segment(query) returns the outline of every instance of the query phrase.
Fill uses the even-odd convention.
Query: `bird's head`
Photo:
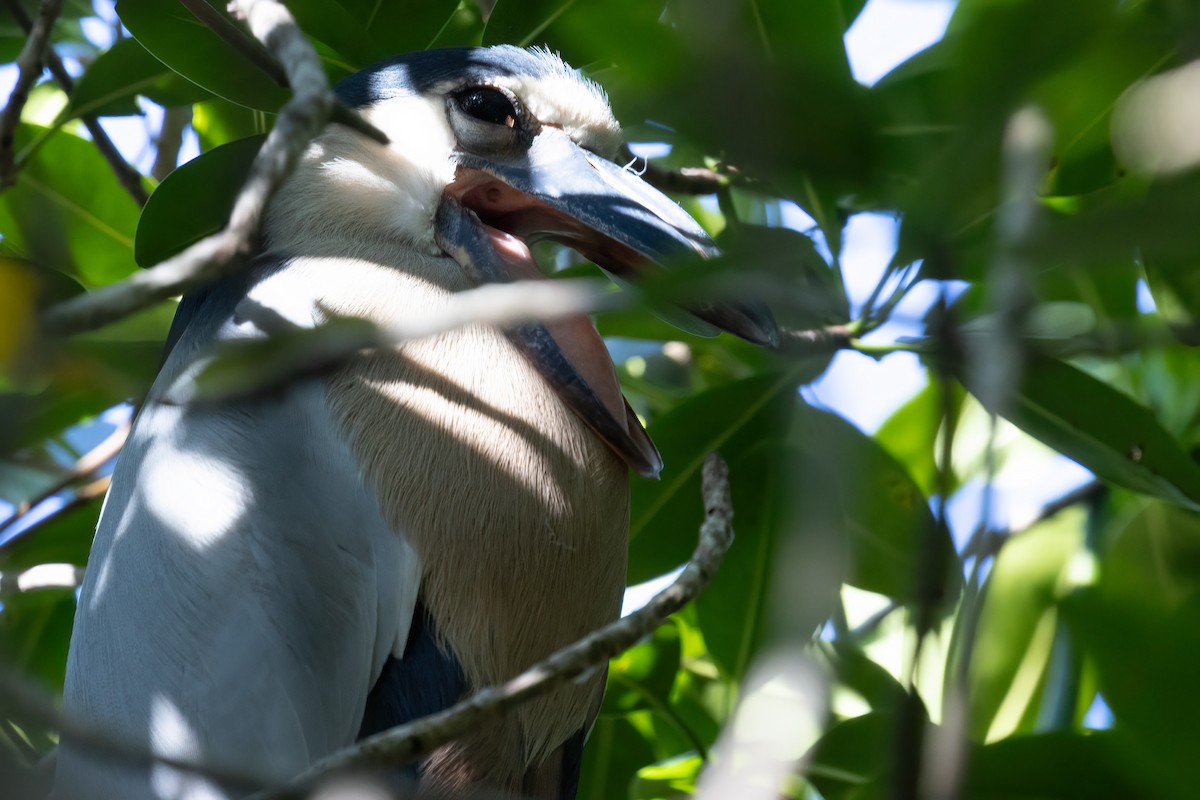
[[[402,241],[431,255],[448,255],[479,283],[535,278],[540,274],[528,246],[544,238],[568,245],[614,276],[634,280],[651,267],[691,256],[710,257],[718,250],[706,232],[673,201],[614,160],[623,138],[603,90],[547,50],[498,46],[439,50],[409,54],[372,66],[342,81],[336,88],[339,97],[390,137],[386,147],[346,129],[332,128],[314,143],[288,189],[276,201],[267,235],[316,255],[343,242],[351,255],[355,241]],[[774,320],[765,309],[752,305],[712,302],[688,307],[701,327],[715,326],[755,343],[774,344],[778,338]],[[552,348],[555,335],[526,343],[526,351]],[[568,400],[593,426],[596,414]],[[545,374],[571,366],[539,363]],[[647,475],[658,468],[647,462],[638,468]],[[598,432],[611,443],[618,432]],[[608,402],[610,416],[624,416]]]

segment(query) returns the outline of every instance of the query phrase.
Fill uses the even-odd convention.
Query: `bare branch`
[[[118,181],[139,206],[144,206],[148,198],[140,173],[125,161],[95,116],[86,114],[81,119],[92,138],[94,144],[108,162]],[[53,48],[47,48],[45,55],[46,66],[57,83],[69,94],[73,88],[73,80]],[[26,32],[31,31],[33,23],[18,0],[4,0],[6,7]]]
[[[785,355],[800,358],[809,356],[830,354],[842,349],[854,348],[855,339],[848,327],[844,325],[835,325],[823,328],[809,329],[784,329],[780,331],[779,352]]]
[[[703,195],[714,194],[728,187],[731,182],[731,177],[704,167],[686,167],[675,170],[665,169],[646,159],[645,168],[640,176],[647,182],[663,191],[681,194]],[[629,163],[641,159],[633,154],[628,145],[622,145],[618,157],[622,163]]]
[[[696,550],[676,581],[653,598],[646,606],[561,650],[502,685],[485,688],[449,709],[363,740],[356,745],[320,761],[288,787],[264,795],[262,800],[301,796],[313,785],[330,777],[352,771],[392,767],[412,760],[463,734],[488,717],[495,716],[547,692],[627,650],[697,596],[710,581],[732,541],[732,512],[726,464],[717,454],[710,454],[704,464],[702,479],[705,516]]]
[[[156,155],[151,170],[151,177],[160,182],[176,168],[186,129],[192,118],[192,108],[188,106],[178,106],[164,109],[162,125],[156,139]]]
[[[63,335],[97,328],[170,297],[211,282],[240,268],[255,251],[266,205],[294,167],[301,153],[329,119],[334,100],[318,56],[286,10],[277,0],[239,0],[233,5],[248,21],[253,32],[278,57],[289,78],[294,95],[281,109],[275,124],[254,162],[224,230],[199,242],[173,258],[111,286],[52,307],[42,316],[46,332]]]
[[[30,92],[43,72],[50,32],[61,8],[62,0],[42,0],[39,15],[29,31],[26,42],[18,58],[19,75],[6,106],[0,116],[0,190],[11,186],[16,179],[13,152],[15,133]]]

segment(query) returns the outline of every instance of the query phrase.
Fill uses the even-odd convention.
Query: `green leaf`
[[[727,284],[740,283],[743,292],[756,274],[773,280],[774,285],[764,295],[775,300],[772,308],[782,325],[802,329],[849,321],[849,305],[841,279],[820,254],[809,236],[793,230],[752,225],[742,225],[726,230],[717,240],[724,253],[713,263],[725,269]],[[729,296],[733,293],[728,290],[715,296]]]
[[[135,257],[140,266],[149,266],[159,263],[223,228],[251,165],[266,137],[256,136],[223,145],[205,153],[171,172],[150,197],[143,211],[136,230]]]
[[[1200,713],[1200,694],[1190,690],[1200,669],[1200,603],[1194,585],[1189,598],[1166,612],[1137,593],[1131,593],[1118,586],[1102,584],[1094,589],[1068,598],[1064,609],[1072,629],[1081,639],[1098,670],[1100,690],[1115,715],[1118,762],[1145,788],[1127,796],[1186,799],[1200,780],[1200,764],[1195,757],[1200,748],[1200,734],[1193,722]]]
[[[989,573],[975,636],[969,680],[970,718],[973,738],[990,741],[1021,733],[1032,733],[1058,624],[1057,612],[1058,598],[1068,587],[1064,576],[1072,558],[1083,546],[1085,517],[1081,509],[1070,509],[1019,534],[1005,544]]]
[[[577,795],[578,800],[612,800],[629,796],[630,786],[639,769],[654,760],[653,752],[640,731],[631,724],[626,717],[601,716],[597,718],[584,750]]]
[[[848,30],[854,23],[861,12],[867,4],[867,0],[839,0],[839,5],[843,27],[844,30]]]
[[[602,713],[618,715],[641,710],[661,710],[670,703],[670,696],[680,664],[680,635],[675,623],[669,622],[660,627],[648,638],[609,663],[608,681]]]
[[[838,638],[829,643],[822,642],[817,646],[823,649],[836,673],[839,683],[861,696],[874,712],[888,713],[896,711],[898,704],[908,695],[904,688],[889,671],[872,659],[855,643],[843,638]]]
[[[807,757],[809,761],[803,775],[821,794],[825,800],[846,800],[852,798],[884,796],[876,793],[856,794],[865,787],[880,786],[890,770],[894,746],[891,742],[898,725],[894,715],[874,713],[839,722],[828,730]]]
[[[732,681],[741,681],[755,656],[774,631],[785,630],[803,637],[815,631],[829,616],[836,604],[841,583],[847,572],[847,558],[840,506],[834,501],[824,463],[794,449],[775,444],[765,444],[748,450],[730,464],[736,538],[708,589],[696,600],[697,617],[711,656]]]
[[[762,441],[778,436],[779,425],[786,425],[796,401],[796,391],[803,375],[798,367],[787,372],[766,374],[721,386],[694,396],[650,424],[649,432],[661,452],[665,465],[659,482],[634,480],[632,484],[630,582],[637,583],[665,573],[687,560],[694,547],[703,514],[700,491],[700,470],[707,453],[718,450],[728,461]]]
[[[477,4],[468,0],[464,0],[453,13],[430,45],[430,49],[461,46],[479,46],[482,42],[484,27],[484,21]]]
[[[234,104],[214,96],[211,100],[194,105],[192,125],[198,136],[203,151],[209,151],[221,145],[256,136],[264,136],[274,123],[275,115]]]
[[[924,551],[927,535],[938,527],[927,500],[900,463],[893,459],[876,441],[839,416],[804,405],[796,414],[790,439],[821,465],[829,488],[839,502],[851,561],[846,583],[904,601],[912,600],[918,563],[930,555]],[[961,577],[953,544],[947,532],[938,534],[936,562],[944,565],[948,598],[955,598]]]
[[[289,5],[306,31],[332,46],[358,66],[364,66],[376,60],[403,53],[427,49],[456,13],[459,0],[335,0],[304,0]]]
[[[61,692],[65,675],[66,655],[74,619],[75,603],[73,590],[45,589],[6,597],[0,616],[0,652],[4,653],[7,666],[33,677],[45,687],[55,693]]]
[[[1200,468],[1160,424],[1151,410],[1081,370],[1056,360],[1040,358],[1028,364],[1008,418],[1026,432],[1106,479],[1134,490],[1163,498],[1193,509],[1200,509]]]
[[[927,497],[938,493],[938,465],[935,457],[938,433],[942,426],[943,411],[940,387],[935,382],[927,381],[926,386],[898,408],[875,433],[875,438],[899,463],[903,464],[918,487]],[[950,410],[952,418],[958,419],[965,394],[958,385],[950,386],[955,406]],[[959,476],[949,475],[949,486],[952,491],[959,485]]]
[[[66,273],[88,288],[106,285],[129,275],[137,268],[133,259],[134,233],[138,217],[138,206],[119,184],[107,162],[90,142],[61,130],[49,138],[22,169],[15,185],[0,196],[0,227],[6,247],[40,266]],[[48,129],[23,124],[18,129],[16,139],[17,151],[48,133]]]
[[[980,800],[1015,800],[1019,798],[1037,798],[1041,800],[1075,800],[1079,798],[1115,798],[1148,797],[1146,784],[1135,774],[1121,767],[1120,737],[1110,732],[1057,732],[1033,736],[1012,737],[981,747],[972,748],[966,782],[966,797]]]
[[[225,99],[251,108],[274,112],[286,101],[288,94],[241,52],[223,40],[178,3],[165,3],[160,0],[118,0],[116,10],[122,22],[139,43],[156,58],[186,79]],[[210,4],[218,13],[227,16],[224,2],[210,0]]]
[[[638,771],[630,796],[636,800],[673,800],[681,796],[689,796],[695,793],[696,782],[705,762],[697,755],[685,755],[647,766]]]
[[[135,100],[140,94],[164,106],[192,104],[208,97],[209,93],[181,77],[151,55],[135,39],[123,39],[102,54],[88,69],[74,87],[62,119],[91,115],[99,116],[133,114],[141,113]]]
[[[552,24],[571,9],[579,0],[528,0],[522,3],[511,0],[498,0],[487,21],[482,44],[489,45],[506,43],[527,46],[540,43],[547,40],[546,33]]]

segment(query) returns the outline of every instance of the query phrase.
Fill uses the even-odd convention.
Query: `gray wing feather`
[[[418,570],[415,555],[385,523],[346,442],[331,423],[322,382],[310,379],[274,396],[215,407],[182,406],[161,402],[169,387],[186,379],[197,358],[213,340],[262,334],[232,311],[244,286],[214,292],[181,331],[124,450],[105,503],[78,606],[65,686],[64,709],[169,756],[219,761],[286,776],[356,738],[367,696],[389,655],[403,647],[416,600]],[[135,768],[93,758],[66,742],[59,757],[56,796],[105,799],[228,797],[224,788],[162,767]]]

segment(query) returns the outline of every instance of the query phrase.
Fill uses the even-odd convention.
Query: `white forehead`
[[[621,145],[622,137],[619,124],[613,116],[606,94],[597,84],[585,78],[564,62],[558,55],[545,50],[533,48],[538,58],[549,68],[537,75],[513,74],[496,76],[489,82],[513,92],[531,114],[544,124],[560,127],[575,141],[607,157],[613,157]]]

